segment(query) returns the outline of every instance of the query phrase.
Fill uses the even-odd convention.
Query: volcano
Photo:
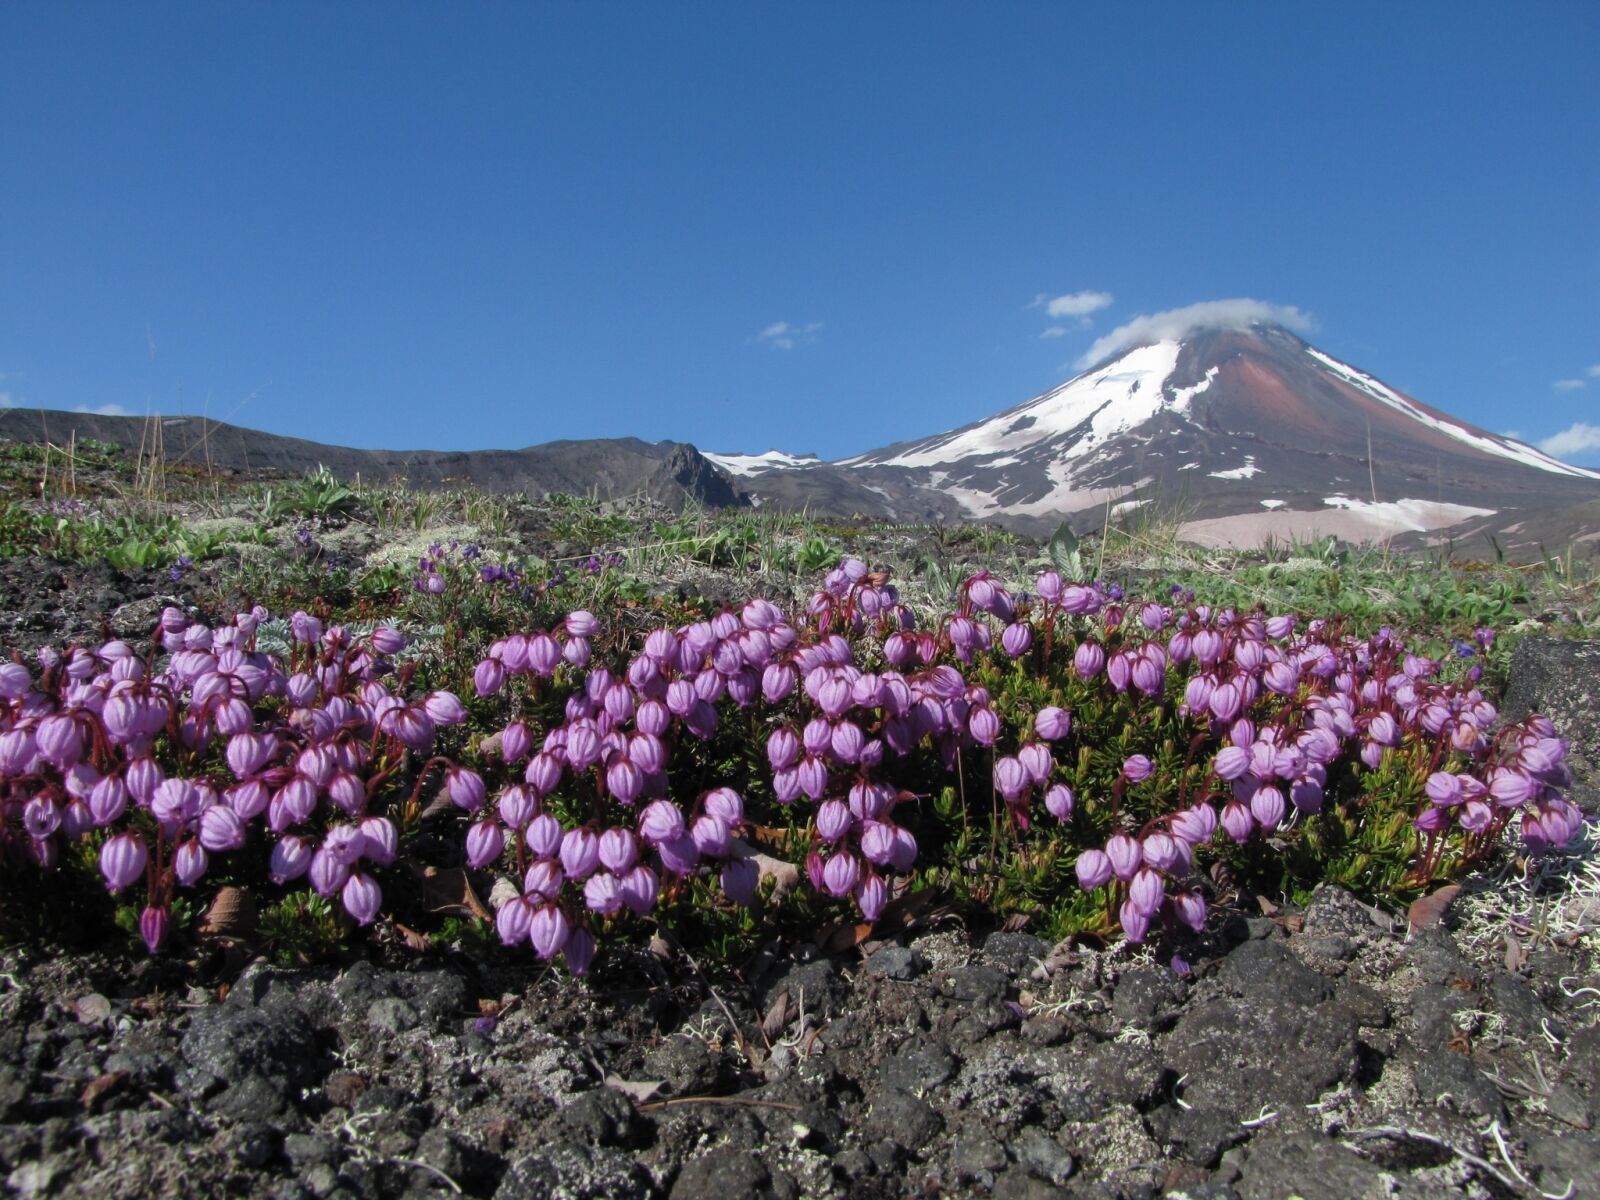
[[[1150,342],[1127,349],[1036,398],[962,428],[829,463],[786,455],[707,456],[727,469],[761,502],[911,519],[987,519],[1041,533],[1063,522],[1095,526],[1148,506],[1183,518],[1182,536],[1207,544],[1254,545],[1266,537],[1334,535],[1357,541],[1411,535],[1514,534],[1536,515],[1568,510],[1591,513],[1600,497],[1600,473],[1561,462],[1521,442],[1472,427],[1317,349],[1280,325],[1258,324],[1242,329],[1197,330],[1182,339]],[[1574,536],[1599,533],[1584,526]]]

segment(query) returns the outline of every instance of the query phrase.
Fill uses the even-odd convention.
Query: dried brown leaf
[[[80,1023],[88,1025],[99,1024],[108,1020],[111,1014],[111,1006],[106,997],[98,993],[91,993],[78,998],[72,1005],[74,1014]]]
[[[637,1104],[647,1103],[660,1093],[665,1086],[664,1081],[631,1081],[622,1079],[614,1075],[606,1075],[605,1086],[626,1096]]]
[[[253,896],[245,889],[234,886],[221,887],[195,931],[202,942],[217,939],[249,940],[255,933],[257,928],[257,909]]]
[[[401,936],[401,940],[406,949],[416,953],[422,953],[431,949],[431,943],[425,935],[397,921],[393,925]]]
[[[454,915],[469,915],[485,921],[491,921],[495,918],[476,894],[464,868],[429,869],[423,875],[423,901],[429,911]]]
[[[769,1046],[798,1014],[798,1010],[791,1003],[788,991],[786,987],[778,994],[762,1021],[761,1031]]]
[[[102,1098],[120,1086],[129,1077],[126,1071],[117,1071],[100,1075],[87,1084],[80,1095],[80,1103],[85,1110],[92,1112]]]
[[[1408,910],[1408,920],[1411,930],[1418,930],[1439,923],[1443,918],[1450,904],[1462,890],[1461,885],[1451,884],[1440,888],[1426,897],[1422,897],[1412,902]]]

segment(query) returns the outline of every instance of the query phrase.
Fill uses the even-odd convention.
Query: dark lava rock
[[[862,1125],[863,1132],[913,1152],[919,1150],[935,1137],[943,1127],[942,1119],[925,1100],[909,1092],[896,1088],[882,1088],[878,1092]]]
[[[515,1162],[506,1173],[494,1195],[496,1200],[593,1200],[599,1196],[610,1200],[644,1200],[657,1194],[648,1173],[629,1156],[616,1150],[557,1143]]]
[[[703,1200],[707,1198],[730,1200],[734,1197],[748,1197],[752,1200],[794,1200],[799,1194],[799,1187],[783,1172],[772,1172],[756,1153],[729,1146],[715,1148],[690,1160],[681,1170],[669,1194],[672,1200]]]
[[[1325,999],[1331,990],[1329,981],[1299,961],[1279,942],[1249,941],[1236,948],[1224,960],[1217,977],[1219,983],[1235,995],[1247,1000],[1277,1001],[1304,1006],[1316,1005]]]
[[[814,1016],[818,1014],[829,1015],[839,1012],[845,1007],[850,990],[838,964],[834,959],[820,958],[794,967],[759,989],[757,998],[761,1011],[766,1012],[780,994],[786,991],[797,1007],[803,1003],[806,1012]]]
[[[1011,1145],[1011,1149],[1020,1163],[1040,1179],[1058,1185],[1070,1177],[1076,1165],[1072,1155],[1053,1138],[1036,1126],[1029,1126],[1022,1130]]]
[[[1034,935],[1018,932],[997,932],[989,935],[982,944],[981,953],[983,959],[1001,968],[1013,978],[1027,978],[1035,967],[1048,956],[1051,948],[1049,944]]]
[[[1315,888],[1303,914],[1302,933],[1307,936],[1342,936],[1352,938],[1361,938],[1385,931],[1371,908],[1345,889],[1336,885],[1323,883]]]
[[[1244,1140],[1247,1131],[1226,1112],[1208,1105],[1192,1105],[1187,1109],[1173,1105],[1155,1109],[1148,1118],[1153,1134],[1161,1141],[1175,1148],[1183,1160],[1204,1167],[1214,1167],[1226,1149]]]
[[[1411,997],[1412,1010],[1409,1025],[1412,1039],[1420,1051],[1431,1051],[1440,1048],[1457,1033],[1456,1017],[1475,1008],[1475,998],[1471,993],[1437,984],[1429,984],[1417,990]]]
[[[607,1086],[589,1091],[571,1100],[556,1110],[540,1127],[540,1137],[550,1141],[571,1141],[593,1146],[626,1146],[633,1143],[639,1119],[633,1106],[621,1093]]]
[[[955,968],[949,972],[944,982],[945,994],[960,1002],[973,1004],[1002,1001],[1006,995],[1009,984],[1007,976],[996,967],[981,963],[977,963]]]
[[[1358,1064],[1356,1016],[1333,997],[1331,983],[1293,958],[1279,943],[1247,941],[1231,953],[1217,976],[1221,985],[1235,995],[1213,995],[1210,999],[1188,1005],[1163,1046],[1168,1067],[1187,1078],[1185,1091],[1191,1102],[1216,1106],[1243,1120],[1274,1104],[1302,1105],[1313,1102],[1322,1091],[1355,1076]]]
[[[1442,925],[1431,925],[1413,932],[1405,946],[1401,961],[1412,968],[1423,983],[1455,985],[1462,981],[1472,985],[1478,983],[1479,973],[1462,955],[1453,936]]]
[[[1465,1055],[1443,1050],[1424,1055],[1413,1070],[1413,1080],[1422,1103],[1426,1108],[1449,1102],[1457,1111],[1483,1118],[1505,1121],[1506,1111],[1499,1089]]]
[[[178,1080],[185,1091],[202,1098],[208,1108],[237,1119],[287,1115],[292,1109],[299,1091],[315,1084],[320,1077],[313,1029],[303,1016],[288,1008],[269,1010],[234,1009],[225,1005],[196,1011],[181,1042],[181,1054],[190,1067]]]
[[[643,1067],[651,1079],[658,1079],[667,1083],[675,1095],[712,1094],[725,1088],[732,1082],[735,1072],[726,1057],[712,1050],[706,1042],[688,1035],[674,1035],[646,1054]]]
[[[892,1056],[882,1063],[878,1075],[881,1086],[909,1091],[921,1094],[947,1081],[956,1072],[956,1060],[944,1046],[929,1039],[919,1038],[906,1043]]]
[[[886,945],[867,957],[864,970],[869,974],[880,975],[895,981],[910,981],[925,972],[928,966],[927,958],[919,951],[912,948],[896,945]]]
[[[1236,1185],[1241,1200],[1283,1200],[1292,1196],[1307,1200],[1390,1200],[1399,1196],[1408,1200],[1425,1200],[1429,1194],[1412,1182],[1400,1179],[1349,1148],[1315,1133],[1263,1136],[1252,1141],[1241,1176]]]
[[[1569,741],[1569,764],[1576,780],[1567,797],[1591,815],[1600,810],[1600,642],[1527,637],[1520,641],[1513,652],[1508,687],[1500,710],[1504,719],[1517,722],[1533,711],[1551,718],[1559,735]]]
[[[1170,969],[1151,966],[1138,966],[1124,972],[1117,980],[1112,1005],[1113,1013],[1120,1023],[1152,1027],[1171,1017],[1182,1000],[1183,986]]]
[[[1593,1189],[1600,1184],[1600,1136],[1591,1133],[1573,1132],[1550,1135],[1535,1135],[1528,1138],[1528,1158],[1538,1169],[1537,1183],[1546,1194],[1560,1195],[1571,1184],[1574,1198],[1594,1194]]]

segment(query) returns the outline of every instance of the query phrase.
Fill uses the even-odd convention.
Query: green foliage
[[[284,966],[324,960],[334,956],[343,948],[345,918],[341,918],[338,907],[331,901],[306,889],[295,889],[261,911],[260,933],[273,959]],[[137,910],[133,908],[135,927],[137,923]]]
[[[286,511],[309,517],[327,517],[345,513],[354,507],[358,499],[357,493],[335,476],[324,466],[319,465],[315,471],[309,472],[285,498]]]

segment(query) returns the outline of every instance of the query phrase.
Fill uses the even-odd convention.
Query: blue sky
[[[0,404],[200,413],[282,433],[360,446],[473,448],[596,435],[684,439],[710,450],[850,453],[972,421],[1060,383],[1098,340],[1139,315],[1240,296],[1309,313],[1313,343],[1431,404],[1495,431],[1513,430],[1577,462],[1600,463],[1600,69],[1600,4],[697,5],[5,4],[0,10]]]

